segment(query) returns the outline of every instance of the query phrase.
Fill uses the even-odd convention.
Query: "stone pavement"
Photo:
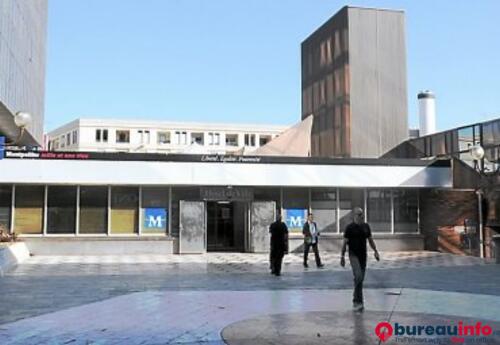
[[[262,344],[263,336],[259,329],[255,329],[251,338],[253,318],[284,314],[290,316],[311,312],[336,312],[338,317],[347,319],[351,314],[351,290],[311,290],[246,291],[189,291],[143,292],[131,294],[2,325],[0,332],[0,343],[5,344],[173,344],[223,344],[221,333],[226,327],[238,322],[243,322],[241,334],[225,334],[235,342],[234,338],[244,339],[251,344]],[[365,328],[372,331],[367,335],[372,341],[366,344],[378,344],[373,332],[378,322],[389,320],[396,322],[403,319],[397,316],[400,312],[441,315],[442,323],[450,322],[451,317],[478,320],[494,325],[496,332],[500,331],[500,298],[496,296],[487,296],[406,289],[396,290],[368,289],[365,293],[367,315],[373,311],[384,311],[378,317],[367,320]],[[340,321],[336,318],[316,325],[311,329],[302,329],[303,333],[324,334]],[[301,330],[301,324],[283,324],[279,325],[284,334],[287,330]],[[325,344],[345,344],[353,342],[331,341],[331,335],[322,339]],[[316,336],[311,339],[318,343]],[[341,321],[340,326],[347,326]],[[420,320],[425,319],[421,314]]]
[[[326,269],[302,268],[300,255],[290,254],[286,258],[282,277],[269,275],[267,254],[211,253],[206,255],[159,257],[151,256],[89,257],[33,257],[0,279],[0,344],[222,344],[221,332],[231,330],[233,326],[248,330],[252,322],[262,322],[263,318],[273,318],[273,325],[285,325],[311,312],[311,318],[328,319],[324,314],[313,314],[319,312],[345,316],[346,321],[357,322],[359,318],[352,319],[351,304],[352,275],[349,269],[338,266],[339,254],[321,253]],[[365,285],[367,305],[364,321],[369,329],[383,311],[387,316],[396,313],[417,313],[417,319],[422,320],[422,314],[442,315],[444,320],[450,320],[454,317],[466,317],[499,322],[500,313],[500,265],[489,264],[480,259],[428,252],[408,252],[404,253],[382,253],[382,262],[370,261]],[[280,343],[271,336],[275,330],[268,327],[254,343]],[[280,334],[295,334],[298,325],[283,328]],[[328,334],[331,325],[318,325],[318,333]],[[330,338],[326,336],[311,343],[332,343]]]

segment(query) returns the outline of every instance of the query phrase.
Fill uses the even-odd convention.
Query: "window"
[[[373,232],[392,232],[391,209],[391,190],[381,190],[369,190],[367,196],[367,213],[366,217],[371,228]]]
[[[101,129],[96,129],[95,134],[95,138],[96,142],[101,142]]]
[[[395,232],[414,233],[418,231],[418,192],[415,190],[398,190],[393,192],[394,204],[394,223]]]
[[[196,143],[202,145],[204,145],[204,133],[191,133],[191,143]]]
[[[170,132],[158,132],[157,136],[157,140],[159,144],[169,144],[171,143]]]
[[[187,132],[183,131],[176,131],[175,134],[175,144],[182,145],[186,145],[187,143]]]
[[[137,233],[138,213],[138,188],[134,187],[112,187],[111,208],[111,234],[132,234]]]
[[[15,193],[14,231],[19,234],[41,234],[43,227],[44,193],[45,187],[41,186],[16,186]]]
[[[130,131],[128,130],[117,130],[116,133],[116,142],[119,143],[129,143],[130,141]]]
[[[6,232],[8,232],[10,228],[11,209],[12,195],[12,186],[0,186],[0,228]]]
[[[311,209],[314,216],[314,219],[318,225],[319,231],[326,232],[337,232],[337,194],[336,189],[321,189],[311,189]]]
[[[138,133],[140,137],[140,143],[143,144],[150,144],[150,131],[148,130],[138,130]]]
[[[468,127],[458,130],[459,150],[462,151],[469,150],[470,148],[473,144],[474,135],[473,134],[473,127]]]
[[[67,133],[66,136],[66,146],[70,146],[71,144],[71,133]]]
[[[244,138],[245,146],[255,146],[255,134],[245,134]]]
[[[108,131],[107,129],[103,129],[102,134],[102,141],[104,142],[108,142]]]
[[[100,186],[80,186],[80,206],[79,229],[79,233],[86,234],[106,234],[108,225],[108,187]]]
[[[75,129],[72,133],[72,144],[77,144],[78,141],[77,136],[78,133]]]
[[[60,137],[60,147],[63,148],[66,146],[65,143],[65,137],[64,135]]]
[[[226,134],[226,136],[225,140],[226,146],[233,146],[237,147],[238,145],[238,135],[236,134]]]
[[[75,233],[76,207],[76,194],[77,190],[76,187],[64,186],[48,186],[47,207],[47,233],[52,234],[68,234]]]
[[[220,145],[220,134],[218,133],[209,132],[211,133],[208,133],[209,140],[208,138],[209,145]]]
[[[261,135],[259,139],[259,146],[262,146],[266,145],[270,140],[271,142],[271,136],[269,135]]]
[[[359,207],[363,210],[365,209],[364,202],[364,189],[340,189],[339,208],[340,227],[340,231],[343,232],[346,226],[353,221],[353,216],[352,212],[355,207]]]

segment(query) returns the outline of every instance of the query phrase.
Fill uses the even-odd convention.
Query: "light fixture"
[[[484,150],[481,145],[477,144],[477,145],[472,146],[469,151],[470,154],[473,159],[477,161],[482,160],[485,154]]]
[[[14,123],[15,121],[16,126],[22,129],[30,125],[32,121],[32,118],[30,113],[19,111],[21,112],[17,112],[14,118]]]
[[[32,121],[32,117],[30,113],[20,111],[16,113],[14,117],[14,121],[15,125],[19,128],[19,133],[17,137],[14,141],[5,143],[4,146],[17,146],[20,142],[24,134],[26,127],[30,125]]]

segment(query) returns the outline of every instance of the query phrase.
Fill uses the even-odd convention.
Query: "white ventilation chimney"
[[[421,91],[418,95],[419,108],[420,132],[420,136],[423,136],[435,133],[436,131],[436,119],[435,100],[435,96],[430,90]]]

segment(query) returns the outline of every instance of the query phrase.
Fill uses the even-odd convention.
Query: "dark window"
[[[101,131],[100,129],[96,129],[95,136],[96,142],[100,142],[101,140]]]
[[[103,131],[103,142],[108,142],[108,131],[109,130],[105,129]]]
[[[98,233],[103,234],[107,234],[108,210],[108,187],[95,186],[82,186],[80,189],[80,208],[79,229],[79,233],[88,234],[93,234]]]
[[[76,194],[77,190],[76,187],[62,186],[48,186],[47,213],[47,233],[57,234],[66,233],[75,233],[76,205]]]
[[[130,131],[126,130],[117,130],[116,133],[116,142],[119,143],[129,143],[130,141]]]

